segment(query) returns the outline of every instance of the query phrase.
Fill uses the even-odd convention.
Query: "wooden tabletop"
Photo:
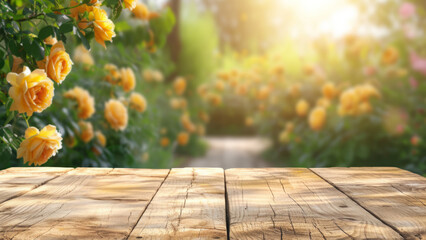
[[[284,239],[426,239],[426,178],[407,171],[391,167],[369,168],[263,168],[241,169],[201,168],[156,169],[60,168],[12,168],[0,171],[0,239]]]

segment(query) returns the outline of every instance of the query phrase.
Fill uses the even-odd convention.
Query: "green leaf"
[[[54,35],[54,30],[52,26],[47,26],[43,28],[39,31],[38,37],[43,40],[50,36],[54,37],[55,33]]]
[[[14,55],[18,55],[19,53],[19,49],[17,45],[16,44],[15,40],[12,38],[7,40],[8,47],[12,53]],[[12,63],[13,65],[13,60]]]
[[[87,50],[90,50],[90,44],[84,35],[75,27],[74,27],[73,31],[75,35],[77,35],[80,40]]]
[[[5,62],[3,58],[0,58],[0,69],[4,67],[3,66],[5,65]]]
[[[74,26],[72,22],[67,23],[63,24],[62,24],[59,29],[61,33],[65,34],[66,33],[73,31],[73,28]]]
[[[23,45],[25,50],[27,54],[30,54],[31,53],[31,49],[32,39],[31,39],[27,36],[25,36],[22,40]]]
[[[33,41],[33,43],[31,45],[31,51],[30,51],[33,56],[37,61],[42,60],[44,59],[45,55],[45,50],[43,46],[37,41]]]
[[[18,32],[20,31],[20,28],[17,22],[16,21],[12,21],[12,25],[14,29]]]
[[[4,105],[6,103],[8,98],[7,98],[6,94],[1,91],[0,92],[0,100]]]

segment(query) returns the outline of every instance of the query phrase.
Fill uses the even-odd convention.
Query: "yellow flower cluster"
[[[85,5],[87,4],[80,5],[76,0],[72,0],[70,4],[71,8],[71,17],[75,19],[78,23],[79,27],[83,30],[89,27],[92,27],[95,35],[95,40],[100,44],[106,48],[105,41],[109,41],[112,42],[112,38],[116,35],[114,31],[115,26],[113,22],[108,18],[106,11],[100,8],[100,4],[98,1],[94,1],[93,5]],[[136,1],[134,0],[132,1],[126,1],[126,7],[132,7]],[[74,7],[78,5],[78,7]]]
[[[186,79],[182,77],[177,77],[174,82],[173,85],[175,92],[178,95],[183,95],[184,91],[185,92],[187,84],[186,81]]]
[[[6,79],[11,86],[8,92],[9,96],[14,100],[10,107],[10,111],[17,111],[28,116],[32,116],[34,112],[40,113],[51,105],[54,94],[54,81],[59,84],[62,83],[70,72],[72,67],[72,62],[62,42],[57,42],[56,39],[49,38],[46,44],[51,45],[50,53],[44,60],[37,63],[39,69],[32,71],[26,66],[21,67],[22,59],[14,58],[14,65],[11,72],[7,74]],[[19,158],[23,157],[25,163],[37,165],[43,164],[61,148],[61,135],[56,131],[56,127],[49,125],[39,131],[37,128],[28,126],[25,135],[25,139],[19,147],[17,157]]]
[[[368,113],[372,111],[372,107],[369,100],[373,97],[380,97],[380,94],[376,88],[370,84],[362,84],[364,85],[359,85],[346,90],[340,95],[340,98],[338,110],[339,115],[343,116],[350,115],[358,115]]]
[[[196,131],[196,127],[191,120],[189,114],[186,113],[181,116],[181,123],[183,127],[187,132],[192,133]]]

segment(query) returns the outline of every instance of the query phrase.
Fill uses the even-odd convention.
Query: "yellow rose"
[[[186,85],[186,79],[182,77],[177,77],[174,82],[174,84],[173,86],[176,93],[176,94],[181,95],[185,92],[186,87],[187,83]]]
[[[97,140],[102,147],[105,147],[107,142],[105,135],[100,131],[96,131],[95,134]]]
[[[171,99],[170,100],[170,106],[174,109],[185,109],[187,107],[187,103],[186,99],[182,98],[173,98]]]
[[[248,89],[246,84],[242,84],[238,85],[235,91],[236,91],[237,95],[243,96],[244,95],[247,93]]]
[[[30,116],[35,112],[41,112],[45,109],[51,105],[54,94],[54,90],[53,83],[46,75],[45,71],[41,69],[38,69],[31,72],[29,68],[25,66],[22,73],[18,74],[12,72],[8,73],[6,78],[8,82],[12,85],[9,90],[9,96],[14,100],[10,108],[13,112],[15,110],[21,113],[27,113],[28,116]]]
[[[205,97],[205,96],[207,93],[207,86],[204,84],[201,85],[197,87],[197,92],[200,96],[201,97]]]
[[[110,99],[105,105],[105,109],[104,116],[110,125],[114,130],[124,130],[127,126],[128,119],[128,115],[126,107],[120,101],[112,99]]]
[[[132,11],[136,18],[143,20],[149,20],[158,16],[158,14],[154,12],[150,12],[150,11],[145,4],[141,3],[137,3],[135,7]]]
[[[326,119],[326,112],[324,108],[322,107],[315,107],[311,112],[309,116],[309,124],[311,128],[312,129],[316,131],[321,130],[323,127],[325,123]]]
[[[291,86],[289,90],[290,93],[292,97],[296,97],[295,98],[300,96],[300,91],[301,87],[300,84],[295,84]]]
[[[117,82],[117,81],[120,77],[120,73],[116,65],[112,64],[106,64],[104,67],[105,70],[108,71],[109,74],[105,77],[106,80],[112,84],[118,83]]]
[[[346,115],[356,115],[358,112],[358,106],[360,101],[359,96],[354,89],[351,88],[343,92],[340,96],[340,101],[338,111],[339,111],[339,115],[343,116]]]
[[[304,66],[304,71],[307,75],[311,75],[315,72],[315,68],[314,65],[310,64],[308,64]]]
[[[124,0],[125,8],[129,9],[131,11],[135,9],[133,8],[135,8],[137,4],[137,0]]]
[[[142,76],[143,78],[146,82],[150,82],[154,81],[154,70],[150,69],[146,69],[142,72]]]
[[[134,73],[131,68],[123,68],[120,70],[121,80],[121,84],[125,92],[128,92],[134,89],[136,84],[135,77]]]
[[[25,132],[25,140],[21,142],[20,146],[17,151],[17,158],[23,157],[24,163],[34,164],[35,166],[45,164],[50,157],[55,155],[62,146],[62,138],[60,134],[56,130],[56,126],[48,125],[40,131],[34,127],[29,127]]]
[[[185,130],[186,130],[191,133],[195,131],[196,131],[196,127],[192,122],[188,114],[183,114],[181,117],[181,123]]]
[[[52,46],[56,44],[58,42],[56,38],[51,36],[48,37],[44,39],[44,43],[47,45],[52,45]]]
[[[272,69],[272,73],[276,75],[277,76],[282,76],[284,73],[284,67],[281,65],[277,65]]]
[[[146,110],[147,106],[147,102],[144,96],[138,93],[132,93],[130,96],[130,107],[134,109],[139,112],[143,112]]]
[[[258,100],[262,100],[266,99],[269,95],[270,94],[270,90],[269,86],[265,86],[261,87],[259,91],[257,93],[257,98]]]
[[[215,86],[216,90],[220,91],[220,92],[224,90],[225,86],[224,82],[220,80],[217,80],[215,84]]]
[[[79,45],[79,46],[75,48],[73,56],[74,56],[73,59],[75,62],[81,63],[88,66],[93,66],[94,64],[94,60],[90,53],[83,45]]]
[[[166,137],[162,137],[164,138],[161,138],[160,143],[162,147],[167,147],[170,143],[170,139]]]
[[[180,146],[184,146],[187,145],[187,144],[189,140],[189,134],[186,132],[180,132],[177,137],[177,141]]]
[[[214,106],[219,106],[222,102],[222,97],[220,95],[213,93],[209,93],[207,96],[208,101]]]
[[[296,112],[298,116],[303,117],[307,115],[309,108],[309,104],[306,100],[302,99],[298,101],[296,105]]]
[[[382,63],[388,65],[393,64],[397,61],[399,57],[399,53],[397,49],[393,47],[389,47],[383,52],[382,57]]]
[[[47,73],[47,76],[59,84],[64,80],[71,70],[73,64],[68,53],[66,52],[63,44],[62,41],[58,41],[60,42],[55,43],[51,49],[50,54],[46,59],[45,69]]]
[[[156,69],[153,73],[153,77],[156,82],[163,82],[164,78],[163,74],[161,72],[157,70]]]
[[[91,117],[95,112],[95,105],[94,98],[90,95],[88,91],[78,86],[64,93],[64,97],[76,100],[78,105],[78,117],[82,119],[86,119]]]
[[[89,21],[93,21],[95,37],[95,40],[105,48],[106,48],[105,41],[109,41],[112,42],[112,38],[116,36],[115,32],[114,31],[115,26],[113,22],[109,19],[108,18],[107,13],[102,9],[98,7],[93,7],[93,9],[91,13],[93,13],[93,20],[92,18],[91,20],[89,16]],[[91,14],[88,15],[91,16]]]
[[[330,105],[331,104],[329,99],[324,97],[320,98],[319,98],[316,103],[317,106],[322,106],[320,107],[328,108]]]
[[[83,141],[83,142],[87,143],[88,142],[94,137],[93,128],[92,124],[89,122],[83,121],[79,121],[80,132],[80,136]]]
[[[336,96],[337,92],[336,88],[334,84],[330,82],[324,84],[322,88],[322,93],[324,97],[330,100],[334,98]]]

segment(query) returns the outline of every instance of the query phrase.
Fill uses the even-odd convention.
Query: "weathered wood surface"
[[[389,167],[387,168],[318,168],[312,170],[335,186],[353,199],[363,207],[371,212],[377,217],[400,232],[405,238],[412,239],[426,239],[426,178],[398,168]]]
[[[0,239],[7,239],[121,239],[126,238],[131,231],[160,185],[164,180],[169,170],[145,170],[80,168],[71,171],[21,196],[5,202],[0,205]]]
[[[168,177],[159,190],[133,231],[129,239],[227,239],[226,224],[226,215],[225,198],[224,175],[223,169],[217,168],[184,168],[180,169],[172,169]]]
[[[0,203],[11,199],[19,196],[49,181],[73,169],[71,168],[55,168],[45,167],[43,168],[11,168],[4,170],[0,171]]]
[[[166,170],[138,169],[71,168],[11,168],[0,172],[0,239],[191,239],[282,239],[424,239],[426,231],[426,178],[397,168],[339,168],[317,169],[289,168],[229,169],[225,171],[219,168],[189,168]]]
[[[294,169],[273,168],[269,169],[226,169],[226,182],[229,206],[230,239],[340,239],[384,238],[389,239],[401,239],[400,235],[377,219],[346,196],[309,170],[300,168]]]

